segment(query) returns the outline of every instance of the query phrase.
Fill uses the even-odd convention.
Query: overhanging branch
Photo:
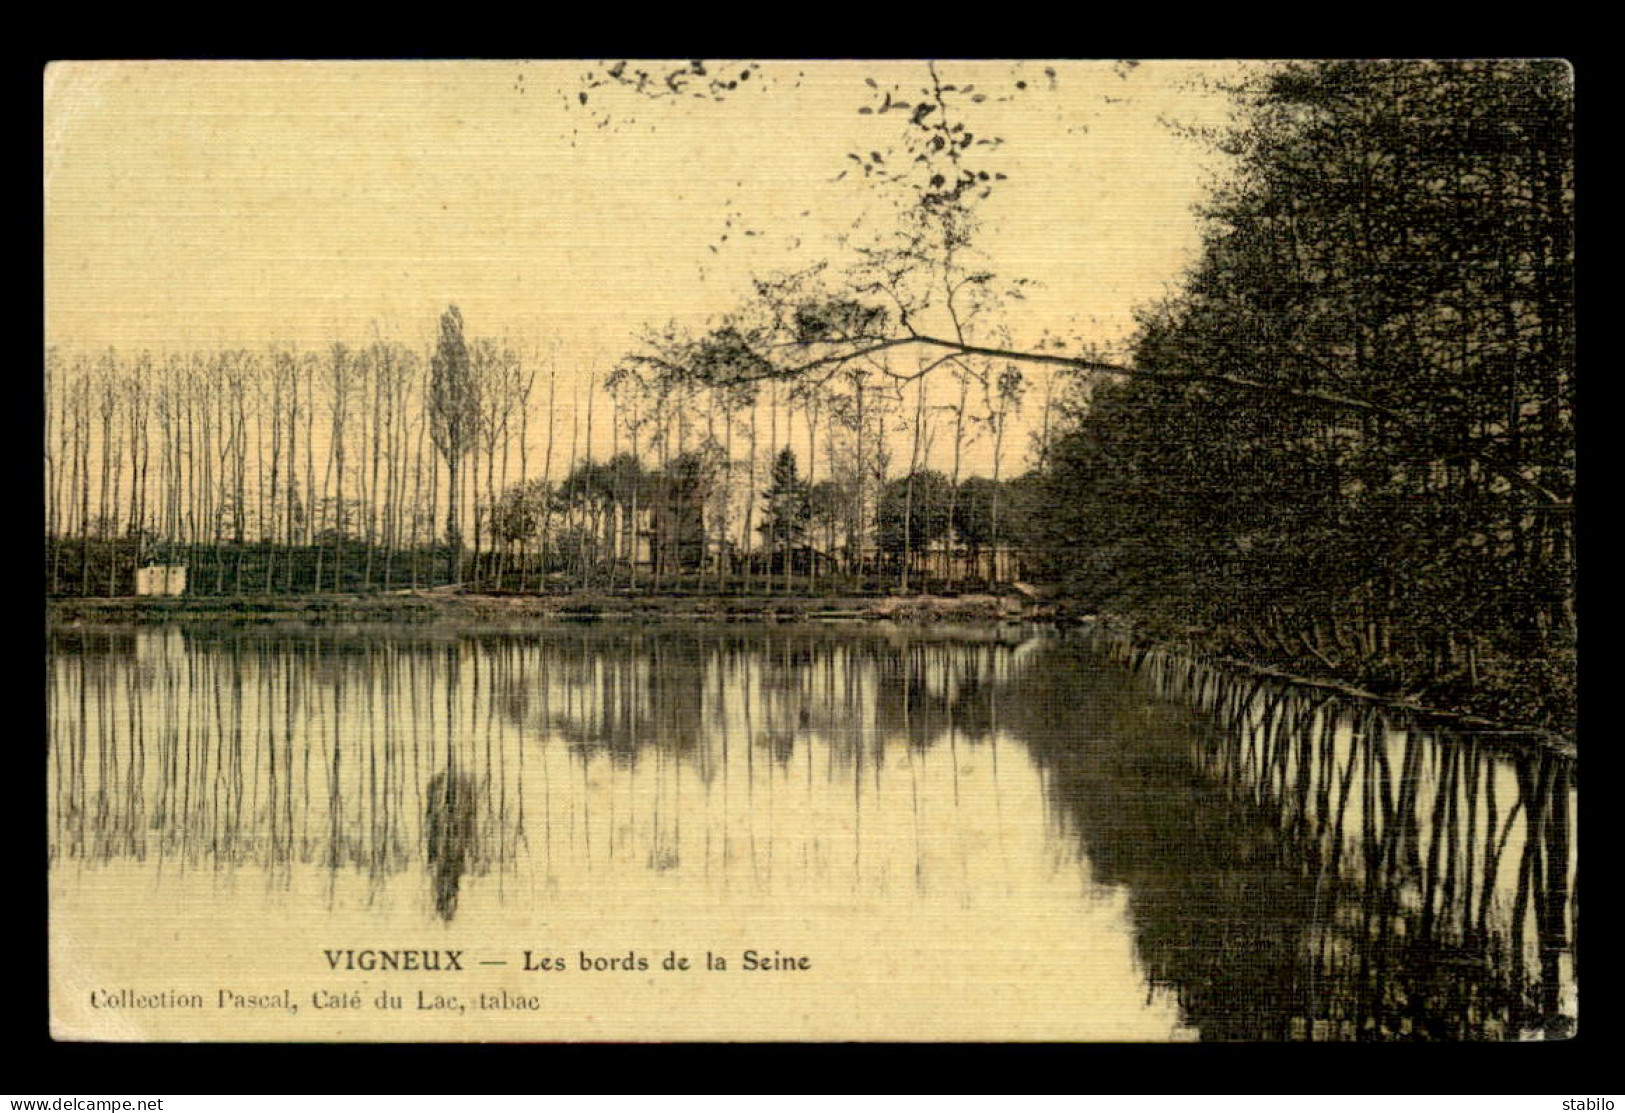
[[[903,384],[957,356],[975,356],[1050,366],[1157,382],[1178,383],[1208,383],[1304,401],[1352,412],[1383,417],[1408,430],[1416,424],[1403,412],[1381,404],[1333,391],[1298,388],[1222,373],[1134,368],[1068,355],[989,346],[913,333],[905,337],[852,339],[859,346],[792,365],[779,366],[753,352],[770,370],[718,380],[711,385],[730,386],[779,379],[791,379],[891,350],[915,345],[945,350],[951,354],[932,362],[922,371],[904,374],[883,369],[885,374]],[[1448,459],[1471,458],[1518,489],[1552,506],[1563,507],[1570,503],[1512,468],[1476,454],[1457,450]],[[653,357],[642,357],[652,363],[672,366]]]

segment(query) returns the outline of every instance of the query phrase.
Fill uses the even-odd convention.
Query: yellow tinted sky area
[[[640,98],[629,90],[593,88],[581,105],[582,78],[596,62],[534,63],[63,63],[45,71],[46,295],[48,341],[70,351],[108,347],[176,351],[285,342],[309,347],[387,337],[426,346],[447,303],[459,304],[472,334],[511,336],[526,349],[553,347],[565,375],[608,371],[647,325],[675,319],[695,326],[739,303],[753,275],[852,259],[840,238],[885,227],[891,198],[864,182],[847,153],[893,147],[906,114],[860,115],[874,97],[866,78],[915,90],[930,81],[925,62],[767,62],[723,101]],[[1202,198],[1216,158],[1162,123],[1220,124],[1229,104],[1194,81],[1235,68],[1215,63],[1048,63],[940,62],[941,78],[993,94],[967,117],[968,126],[1005,138],[996,159],[1008,179],[985,205],[978,242],[993,271],[1038,283],[999,321],[1018,345],[1050,336],[1111,344],[1128,333],[1134,306],[1167,293],[1194,256],[1198,232],[1190,207]]]

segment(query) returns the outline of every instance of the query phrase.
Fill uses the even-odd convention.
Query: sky
[[[68,352],[113,347],[161,352],[286,343],[313,347],[385,337],[427,347],[447,303],[460,306],[471,334],[510,337],[524,350],[550,353],[566,376],[602,375],[635,346],[643,328],[673,320],[695,327],[739,303],[754,276],[852,257],[841,240],[885,225],[889,199],[855,174],[849,152],[892,148],[900,117],[859,113],[879,85],[915,89],[930,79],[925,62],[763,62],[721,100],[641,97],[626,88],[594,85],[601,62],[83,62],[54,64],[45,71],[46,339]],[[941,79],[988,91],[972,125],[1006,140],[996,155],[1007,179],[984,207],[977,243],[994,272],[1034,283],[1000,321],[1017,347],[1057,336],[1069,344],[1118,344],[1131,331],[1134,307],[1172,292],[1200,245],[1193,209],[1222,168],[1212,153],[1168,125],[1220,125],[1230,105],[1198,81],[1236,68],[1212,62],[1080,63],[939,62]],[[745,63],[711,63],[711,73],[745,72]]]

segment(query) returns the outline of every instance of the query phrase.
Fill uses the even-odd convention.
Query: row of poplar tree
[[[189,592],[223,594],[381,590],[455,583],[486,589],[640,586],[687,573],[711,573],[719,583],[742,573],[785,587],[813,579],[906,577],[925,552],[955,538],[969,558],[936,572],[976,577],[981,553],[1014,536],[1008,480],[956,474],[963,450],[978,434],[993,441],[998,460],[1015,399],[998,399],[990,416],[972,412],[963,382],[949,400],[955,475],[924,468],[920,428],[924,383],[910,397],[893,381],[858,373],[821,390],[770,382],[740,387],[646,378],[629,368],[607,375],[561,373],[558,359],[526,352],[511,342],[466,335],[462,314],[450,307],[428,352],[386,339],[355,347],[219,351],[186,355],[46,353],[45,432],[46,592],[104,597],[133,591],[135,568],[148,563],[187,565]],[[895,444],[912,431],[913,452],[899,477]]]

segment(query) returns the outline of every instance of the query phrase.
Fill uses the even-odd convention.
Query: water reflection
[[[430,781],[426,792],[425,821],[426,856],[432,878],[436,914],[449,921],[455,915],[461,879],[475,853],[476,818],[479,793],[476,783],[451,767],[436,774]]]
[[[1503,1039],[1565,1036],[1574,1030],[1576,880],[1573,764],[1539,747],[1514,750],[1465,733],[1446,734],[1404,715],[1232,670],[1204,667],[1176,655],[1094,640],[1064,650],[1076,666],[1026,674],[1024,683],[1040,686],[1012,704],[1021,713],[1038,712],[1020,734],[1044,752],[1053,791],[1104,876],[1129,886],[1141,949],[1154,977],[1178,987],[1184,1010],[1209,1039]],[[1087,745],[1053,709],[1066,706],[1091,708]],[[1124,667],[1137,675],[1138,690],[1119,683]],[[1115,806],[1096,806],[1108,788]]]
[[[517,634],[365,630],[176,629],[52,634],[48,663],[52,867],[63,872],[134,860],[154,873],[229,872],[286,892],[296,871],[320,871],[332,900],[390,901],[405,881],[426,915],[450,923],[474,902],[555,907],[585,894],[677,903],[755,893],[770,907],[866,910],[960,925],[967,946],[988,948],[1069,922],[1091,953],[1111,953],[1109,932],[1126,948],[1108,1000],[1080,999],[1078,1008],[1177,1013],[1177,1021],[1206,1039],[1495,1039],[1568,1034],[1575,1014],[1573,765],[1543,750],[1515,751],[1316,693],[1091,636],[1061,638],[998,630],[905,632],[794,627],[604,627]]]

